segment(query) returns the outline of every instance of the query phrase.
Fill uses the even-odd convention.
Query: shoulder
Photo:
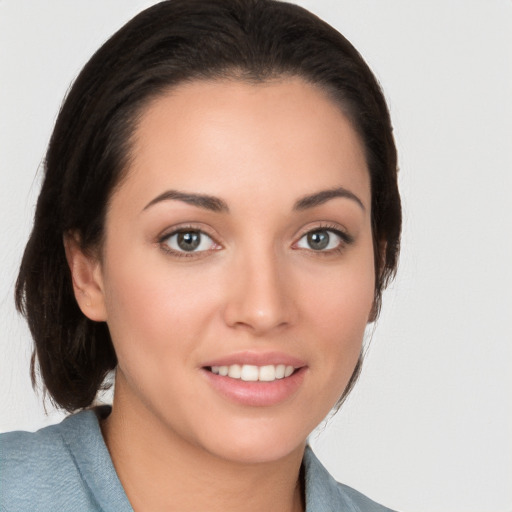
[[[333,512],[337,511],[364,512],[394,512],[389,509],[375,502],[363,494],[348,486],[335,481],[315,455],[309,446],[307,446],[304,457],[305,492],[306,496],[306,512]]]
[[[59,467],[65,448],[63,440],[60,431],[60,425],[54,425],[42,429],[34,433],[22,431],[11,432],[0,435],[0,453],[2,468],[2,475],[4,478],[8,469],[12,474],[24,471],[30,469],[30,473],[41,468],[46,470]]]
[[[3,489],[15,491],[29,491],[35,483],[43,483],[50,478],[55,479],[62,475],[68,475],[73,469],[72,459],[63,439],[60,425],[54,425],[33,433],[19,431],[0,435],[0,459],[1,469],[0,476]]]
[[[101,436],[95,411],[85,411],[69,417],[59,424],[44,428],[34,433],[17,431],[0,435],[0,508],[1,512],[25,510],[36,512],[44,512],[52,510],[101,510],[94,504],[95,500],[84,474],[87,470],[80,462],[81,454],[94,449],[95,439]]]

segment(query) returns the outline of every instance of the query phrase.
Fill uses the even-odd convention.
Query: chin
[[[265,443],[262,443],[253,439],[253,443],[234,444],[219,451],[218,453],[212,452],[212,455],[230,462],[245,465],[272,463],[286,458],[299,452],[302,454],[305,446],[305,440],[297,445],[285,444],[278,445],[277,441]]]
[[[289,456],[303,452],[309,432],[293,432],[289,429],[283,428],[276,429],[276,421],[268,421],[266,425],[256,424],[226,428],[221,435],[210,435],[202,445],[210,454],[228,461],[243,464],[258,464],[275,462]]]

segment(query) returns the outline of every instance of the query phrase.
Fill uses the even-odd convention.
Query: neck
[[[203,510],[228,512],[242,510],[246,511],[277,510],[288,512],[298,512],[305,509],[299,475],[304,449],[304,444],[282,459],[268,462],[244,463],[223,459],[183,439],[164,425],[143,405],[126,404],[116,391],[116,395],[112,412],[102,425],[103,434],[117,473],[135,512],[154,511],[178,511],[182,512]]]

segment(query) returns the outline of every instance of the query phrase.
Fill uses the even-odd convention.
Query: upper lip
[[[281,364],[298,368],[306,366],[304,361],[296,357],[280,352],[264,352],[244,351],[216,358],[205,362],[201,367],[222,366],[230,366],[235,364],[244,365],[264,366],[267,365],[277,365]]]

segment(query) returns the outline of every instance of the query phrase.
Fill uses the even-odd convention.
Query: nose
[[[233,263],[229,277],[228,292],[228,297],[224,312],[224,319],[227,325],[231,327],[248,331],[257,336],[262,336],[287,327],[293,324],[297,317],[296,305],[293,298],[292,284],[286,273],[284,262],[280,262],[278,257],[270,250],[263,254],[261,250],[256,254],[242,255]]]

